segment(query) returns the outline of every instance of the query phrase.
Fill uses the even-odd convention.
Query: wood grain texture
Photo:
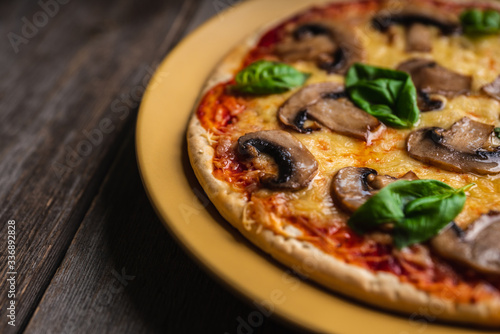
[[[256,310],[242,302],[200,270],[196,264],[185,255],[157,218],[144,192],[136,166],[131,133],[128,142],[105,180],[105,184],[84,220],[61,266],[58,270],[25,333],[37,333],[41,330],[50,333],[87,333],[92,332],[121,333],[292,333],[293,331],[266,317],[261,325],[244,329],[244,325]],[[196,193],[202,193],[201,185],[195,184]],[[127,276],[121,283],[117,276]]]
[[[5,240],[7,220],[15,218],[17,231],[17,315],[16,328],[9,327],[6,321],[0,321],[0,334],[21,330],[25,326],[64,256],[71,241],[114,158],[127,130],[131,128],[141,95],[156,65],[179,39],[197,6],[198,1],[121,0],[103,2],[95,0],[81,1],[74,0],[59,6],[57,13],[43,21],[38,21],[40,27],[26,34],[25,22],[43,19],[43,7],[32,1],[0,2],[0,36],[14,33],[28,41],[13,47],[8,38],[2,38],[0,80],[0,222],[1,248],[0,291],[6,291]],[[8,300],[5,292],[0,297],[0,307],[3,316]]]
[[[0,35],[23,38],[18,44],[9,37],[1,41],[0,66],[0,216],[1,220],[0,285],[0,333],[113,333],[214,332],[229,333],[248,332],[279,333],[292,331],[266,316],[262,326],[248,327],[249,318],[258,311],[234,296],[211,278],[189,259],[163,227],[150,206],[140,181],[134,155],[133,124],[142,93],[157,65],[179,39],[209,17],[231,7],[236,1],[127,0],[106,2],[73,0],[63,5],[51,0],[45,1],[52,4],[52,15],[38,3],[26,1],[0,2]],[[3,315],[7,304],[6,292],[5,243],[6,221],[15,218],[17,231],[17,316],[15,328],[8,326]],[[44,16],[48,16],[45,22],[30,32],[25,26]]]

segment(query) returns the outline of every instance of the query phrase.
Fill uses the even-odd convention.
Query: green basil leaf
[[[404,72],[387,69],[356,63],[351,67],[347,73],[345,81],[346,89],[352,101],[359,107],[388,125],[397,128],[408,128],[413,126],[419,119],[419,110],[417,106],[417,96],[415,87],[411,79],[410,75]]]
[[[496,137],[500,139],[500,127],[498,127],[494,129],[495,135],[498,136]]]
[[[372,231],[380,225],[393,224],[392,232],[395,245],[399,248],[403,248],[412,244],[425,241],[437,234],[440,230],[454,219],[462,210],[466,200],[465,190],[473,185],[469,185],[458,190],[442,182],[434,180],[420,180],[412,181],[400,180],[385,187],[365,202],[349,219],[348,224],[357,234],[363,234]]]
[[[241,93],[261,95],[280,93],[288,91],[289,89],[303,85],[309,76],[309,74],[303,73],[288,65],[283,63],[261,60],[253,63],[239,72],[235,78],[236,84],[231,87]]]
[[[463,29],[466,34],[474,35],[487,34],[493,34],[500,33],[500,13],[497,11],[489,9],[489,10],[482,11],[478,9],[471,9],[463,12],[460,17],[461,22]]]

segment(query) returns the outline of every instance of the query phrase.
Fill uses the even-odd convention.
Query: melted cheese
[[[464,228],[481,214],[493,210],[500,210],[500,176],[480,176],[450,172],[424,164],[409,157],[405,149],[405,140],[408,134],[417,128],[433,126],[447,128],[464,116],[500,127],[500,102],[478,94],[480,87],[494,79],[500,72],[500,36],[494,36],[477,39],[470,39],[465,36],[443,36],[438,34],[437,30],[433,31],[432,53],[406,53],[405,48],[405,33],[402,27],[392,29],[392,44],[387,35],[374,30],[365,24],[357,28],[356,32],[365,46],[367,64],[390,68],[394,68],[407,59],[418,56],[433,59],[445,67],[465,75],[473,75],[473,91],[471,96],[460,96],[447,100],[445,110],[421,113],[420,120],[414,129],[400,130],[388,128],[385,133],[370,146],[362,141],[331,132],[326,129],[309,134],[292,133],[310,150],[319,162],[320,171],[307,190],[286,194],[285,205],[293,207],[294,213],[308,215],[320,227],[334,224],[339,220],[345,220],[345,215],[335,207],[330,195],[330,184],[335,173],[340,169],[347,166],[371,167],[380,173],[398,177],[412,170],[422,179],[436,179],[458,188],[473,182],[477,185],[469,190],[466,205],[463,211],[457,218],[457,222]],[[278,128],[277,110],[296,90],[283,94],[273,95],[254,99],[247,111],[239,116],[237,127],[239,133]],[[329,74],[317,68],[315,64],[306,62],[295,62],[294,67],[311,75],[306,84],[326,81],[343,82],[343,76]],[[261,196],[269,196],[269,191],[261,190]]]

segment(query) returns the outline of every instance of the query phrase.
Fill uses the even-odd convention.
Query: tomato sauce
[[[410,246],[406,257],[391,244],[384,244],[370,241],[358,235],[343,222],[337,223],[325,228],[316,228],[308,216],[296,216],[290,209],[290,213],[278,218],[298,228],[303,234],[299,239],[306,240],[325,252],[340,260],[366,269],[374,273],[383,272],[394,274],[400,281],[409,283],[421,290],[446,299],[470,303],[495,297],[500,299],[500,279],[486,278],[473,271],[446,263],[433,255],[429,254],[430,262],[424,265],[411,259],[411,255],[418,255],[419,250],[418,246]],[[243,193],[248,199],[252,198],[252,191],[259,188],[258,171],[250,170],[237,160],[230,134],[233,125],[237,123],[239,114],[245,111],[247,103],[244,97],[229,93],[229,88],[233,81],[218,84],[206,93],[198,106],[197,115],[203,127],[219,136],[214,145],[214,177],[230,184],[235,190]],[[344,6],[353,6],[350,2],[334,4],[321,9],[313,8],[276,26],[263,35],[257,44],[242,61],[242,68],[260,59],[278,60],[273,54],[273,47],[284,38],[287,26],[291,23],[342,15]],[[381,2],[369,0],[357,3],[358,10],[376,10]],[[263,201],[267,203],[269,212],[273,211],[273,195]],[[447,4],[450,10],[457,12],[463,7]],[[271,228],[277,233],[284,233],[278,229]]]
[[[202,99],[197,110],[197,115],[202,125],[205,129],[218,132],[223,130],[226,127],[236,121],[236,116],[246,109],[244,98],[225,93],[233,82],[227,82],[218,84],[207,92]]]

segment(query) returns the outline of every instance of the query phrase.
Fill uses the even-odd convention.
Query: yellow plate
[[[277,264],[244,240],[208,206],[204,207],[196,197],[196,183],[187,159],[185,140],[186,125],[203,84],[215,66],[232,47],[263,26],[280,18],[284,18],[311,5],[327,1],[283,0],[254,0],[244,2],[217,15],[193,33],[171,52],[158,69],[146,92],[139,113],[136,142],[138,161],[144,184],[155,209],[170,231],[199,262],[228,285],[248,298],[256,305],[264,305],[257,313],[242,315],[250,326],[257,327],[265,316],[275,314],[301,327],[320,332],[351,333],[373,333],[420,334],[448,333],[451,329],[455,333],[475,333],[479,331],[434,324],[432,318],[416,314],[412,316],[398,316],[371,308],[333,294],[311,283],[295,280],[287,269]],[[213,3],[230,4],[231,0]]]

